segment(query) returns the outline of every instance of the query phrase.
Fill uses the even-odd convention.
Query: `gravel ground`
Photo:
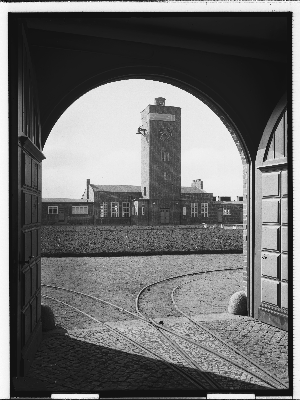
[[[209,225],[205,228],[200,225],[196,226],[178,226],[156,227],[140,227],[136,226],[116,227],[86,226],[43,226],[41,232],[41,249],[43,255],[52,256],[86,254],[90,255],[97,254],[124,254],[163,253],[182,252],[191,251],[196,252],[207,251],[231,251],[235,252],[242,251],[243,237],[243,231],[240,229],[221,229],[219,226]]]
[[[174,293],[174,299],[180,310],[190,315],[194,315],[210,313],[222,313],[228,311],[228,306],[231,295],[239,291],[243,290],[243,270],[239,270],[235,271],[228,271],[207,273],[194,278],[181,285]]]
[[[198,272],[217,269],[236,268],[243,267],[243,254],[212,255],[208,254],[202,255],[194,254],[192,255],[170,255],[154,256],[116,257],[102,258],[98,257],[86,258],[42,258],[42,283],[55,285],[75,290],[108,300],[135,313],[135,299],[141,288],[155,281],[187,273]],[[43,293],[58,298],[90,313],[103,322],[108,321],[115,321],[134,318],[126,314],[122,314],[111,307],[102,305],[86,298],[50,289],[43,288]],[[51,306],[56,317],[57,324],[62,325],[67,329],[76,328],[85,328],[96,324],[85,317],[48,299],[43,299],[43,303]]]

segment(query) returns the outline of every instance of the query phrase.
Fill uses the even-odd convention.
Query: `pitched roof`
[[[208,193],[202,189],[200,189],[196,187],[181,187],[181,193]]]
[[[64,203],[68,202],[73,203],[85,203],[88,201],[85,199],[79,199],[61,198],[42,198],[42,202],[47,202]],[[90,200],[89,201],[90,203]]]
[[[113,192],[119,193],[122,192],[128,192],[141,193],[141,186],[127,185],[97,185],[91,184],[90,186],[92,187],[94,191]]]

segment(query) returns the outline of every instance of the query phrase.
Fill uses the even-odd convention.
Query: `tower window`
[[[167,161],[171,161],[170,160],[169,152],[165,152],[163,149],[161,152],[161,160],[165,162]]]
[[[146,187],[144,187],[144,196],[146,196],[146,191],[147,193]]]
[[[146,206],[142,205],[142,215],[145,215],[145,207]]]

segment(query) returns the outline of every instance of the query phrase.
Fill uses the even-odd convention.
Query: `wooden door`
[[[12,229],[10,237],[10,299],[11,311],[10,315],[11,335],[11,371],[12,377],[24,376],[27,371],[41,340],[42,329],[41,324],[41,265],[40,234],[42,206],[41,196],[42,184],[42,170],[41,163],[44,158],[41,149],[41,131],[36,87],[27,44],[25,29],[20,21],[16,27],[17,35],[14,44],[16,51],[12,56],[16,64],[11,68],[10,87],[16,96],[11,100],[10,111],[13,121],[10,127],[10,162],[12,166],[10,180],[10,189],[13,199],[10,204],[11,218],[10,229]]]
[[[257,221],[256,244],[257,248],[256,269],[256,299],[257,317],[264,322],[274,325],[286,330],[288,329],[288,172],[287,141],[288,137],[287,112],[285,109],[274,123],[274,127],[265,143],[265,148],[261,150],[261,159],[258,159],[257,168],[257,185],[259,186],[257,202],[260,208],[259,212],[260,221]]]
[[[223,219],[223,209],[218,209],[217,214],[217,219],[218,223],[222,223]]]
[[[60,222],[64,222],[65,219],[64,208],[62,207],[59,208],[58,221]]]
[[[169,216],[170,214],[170,210],[168,209],[162,209],[160,210],[161,216],[161,224],[168,224],[170,219]]]

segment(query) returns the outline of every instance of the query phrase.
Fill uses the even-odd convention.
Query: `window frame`
[[[58,213],[58,206],[48,206],[48,215],[57,215]],[[56,212],[49,212],[51,208],[51,210],[56,210]]]
[[[119,202],[111,202],[111,218],[118,218],[119,216]],[[113,208],[116,207],[118,207],[115,210],[115,212]]]
[[[230,209],[227,205],[223,205],[223,216],[230,215],[231,215],[231,207]]]
[[[108,217],[108,203],[106,202],[102,202],[102,204],[100,204],[100,209],[99,211],[101,212],[99,214],[101,219],[102,218]]]
[[[130,217],[130,202],[122,202],[122,217],[128,217],[126,218]],[[126,213],[127,215],[124,214]]]
[[[208,217],[208,203],[201,203],[201,214],[203,214],[203,217],[206,217],[204,218]]]
[[[88,206],[72,206],[72,215],[88,215]],[[79,212],[75,212],[74,213],[74,209],[76,211],[76,209],[79,209]],[[84,209],[82,210],[87,212],[81,212],[81,208]]]
[[[191,203],[191,217],[198,217],[198,203]]]

